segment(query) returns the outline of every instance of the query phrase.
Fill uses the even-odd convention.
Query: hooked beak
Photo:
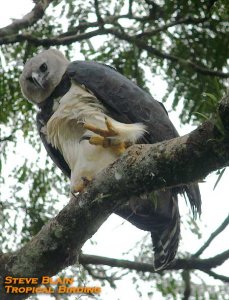
[[[30,81],[32,83],[37,87],[40,88],[45,89],[44,85],[43,83],[45,78],[48,76],[49,72],[47,72],[47,73],[43,75],[43,74],[41,75],[35,72],[32,72],[32,76],[30,77],[25,78]]]
[[[43,78],[39,75],[37,73],[33,72],[32,75],[32,80],[33,82],[36,86],[41,88],[44,89],[44,87],[42,81]]]

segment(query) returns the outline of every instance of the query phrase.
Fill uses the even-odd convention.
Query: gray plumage
[[[74,166],[80,163],[74,155],[82,155],[88,169],[90,165],[86,152],[101,149],[102,157],[107,156],[107,162],[117,157],[98,146],[90,145],[86,139],[83,143],[86,150],[84,158],[79,146],[82,138],[91,133],[82,129],[82,122],[85,118],[91,122],[96,121],[99,125],[103,116],[108,116],[119,131],[119,139],[130,140],[135,143],[154,143],[177,137],[178,133],[169,119],[166,111],[162,104],[155,100],[151,96],[125,77],[112,68],[95,62],[76,61],[72,63],[68,62],[60,52],[50,49],[45,51],[28,61],[20,78],[20,82],[23,94],[28,100],[37,104],[40,109],[37,116],[38,129],[42,140],[48,153],[57,165],[67,176],[71,177],[72,184],[79,179],[79,170]],[[152,195],[147,194],[137,198],[130,197],[129,202],[119,209],[116,213],[141,229],[151,232],[154,249],[154,263],[155,269],[165,268],[174,258],[178,247],[180,231],[180,221],[177,194],[186,192],[194,214],[201,212],[201,202],[198,184],[191,184],[182,187],[169,189],[157,192]],[[96,164],[91,162],[93,178],[99,170],[106,166],[100,165],[96,170]],[[65,143],[70,143],[74,154],[68,153],[68,147],[65,147]],[[158,201],[155,207],[152,197]],[[89,116],[88,109],[93,112]],[[102,160],[99,155],[97,160]]]

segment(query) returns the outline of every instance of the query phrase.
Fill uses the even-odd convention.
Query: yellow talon
[[[73,190],[73,193],[83,192],[84,190],[90,182],[92,179],[91,177],[87,176],[88,177],[84,176],[86,177],[81,177],[82,181],[78,184],[76,186]]]
[[[89,143],[93,145],[97,145],[104,146],[104,137],[100,136],[93,136],[89,139]]]
[[[92,124],[86,123],[84,124],[84,128],[93,132],[99,135],[93,136],[89,139],[89,143],[93,145],[101,146],[105,148],[106,148],[110,147],[116,154],[120,155],[125,152],[125,151],[128,146],[124,141],[119,140],[119,139],[115,137],[119,135],[117,131],[112,124],[111,120],[109,118],[105,117],[105,122],[107,129],[105,129],[99,128]]]
[[[116,154],[120,155],[126,151],[127,146],[125,142],[118,141],[114,139],[106,138],[99,136],[94,136],[89,139],[89,143],[93,145],[101,146],[105,148],[106,148],[110,147]]]
[[[117,130],[115,130],[110,120],[110,118],[109,120],[106,116],[105,118],[105,123],[107,127],[109,134],[108,136],[114,136],[118,135],[118,134]]]
[[[114,128],[110,120],[106,117],[105,118],[105,122],[107,129],[103,129],[95,126],[95,125],[89,123],[85,123],[84,126],[84,128],[93,132],[103,137],[110,137],[117,136],[118,134],[118,133]]]
[[[124,142],[120,142],[120,144],[111,146],[114,152],[118,155],[120,155],[124,153],[127,147],[125,143]]]

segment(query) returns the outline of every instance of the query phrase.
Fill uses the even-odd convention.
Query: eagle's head
[[[60,82],[65,72],[69,62],[64,56],[61,52],[55,49],[50,49],[42,52],[37,55],[26,62],[22,73],[19,79],[20,84],[23,95],[30,101],[36,104],[42,103],[45,99],[51,95],[55,88]]]

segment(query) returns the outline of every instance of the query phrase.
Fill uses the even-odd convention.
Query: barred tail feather
[[[201,214],[201,199],[199,189],[197,184],[192,184],[185,186],[157,192],[153,193],[154,200],[152,202],[152,194],[147,194],[136,197],[132,197],[128,203],[115,212],[117,214],[126,219],[134,225],[143,230],[149,231],[151,234],[153,244],[154,256],[154,266],[155,270],[161,270],[167,267],[174,259],[176,255],[179,243],[180,235],[180,218],[177,195],[186,193],[188,197],[194,216],[198,213]]]
[[[201,214],[201,198],[200,191],[198,185],[199,184],[193,183],[188,185],[184,187],[187,196],[189,200],[190,205],[193,213],[193,216],[196,217],[196,216]]]
[[[174,259],[176,255],[179,243],[180,235],[180,217],[178,208],[179,207],[174,205],[172,209],[172,218],[165,228],[163,228],[157,232],[151,232],[151,235],[153,243],[154,255],[154,266],[155,270],[161,270],[168,266]]]
[[[158,191],[153,194],[154,201],[152,198],[152,194],[142,195],[135,199],[132,197],[129,203],[124,206],[115,213],[126,219],[134,225],[143,230],[149,231],[151,234],[153,244],[154,256],[154,267],[156,271],[164,268],[174,260],[178,248],[180,233],[180,219],[177,196],[177,191],[172,189],[173,190]]]

